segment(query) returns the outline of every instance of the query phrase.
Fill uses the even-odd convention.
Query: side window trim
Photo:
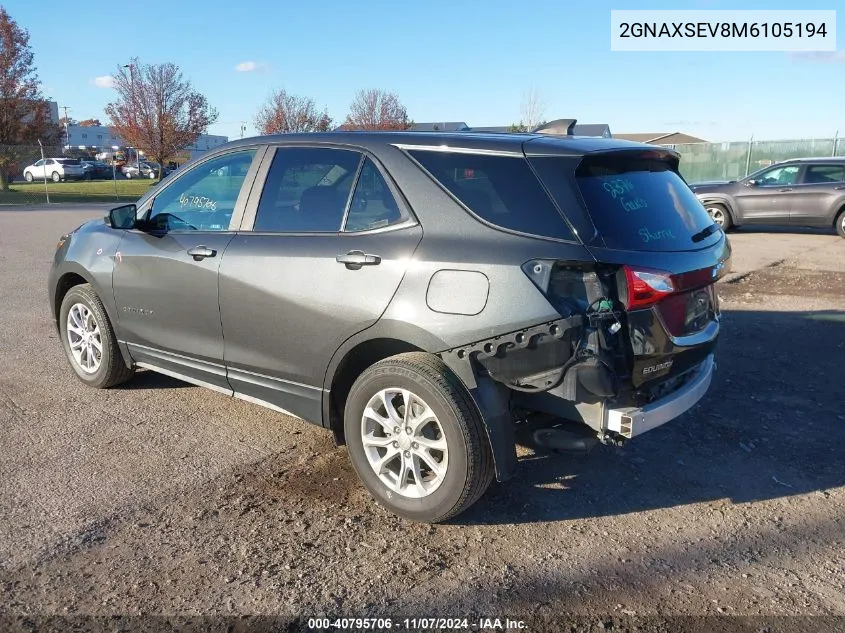
[[[268,146],[264,145],[248,146],[234,148],[228,151],[219,153],[206,157],[178,175],[175,179],[168,183],[147,200],[139,207],[136,215],[138,219],[147,218],[153,207],[156,199],[164,192],[174,186],[188,174],[210,161],[227,155],[245,151],[256,151],[245,176],[235,203],[233,213],[229,225],[225,231],[213,231],[217,232],[231,232],[237,230],[243,216],[246,203],[255,182],[259,167],[268,150]],[[170,232],[175,233],[188,232],[183,230],[176,229]],[[193,233],[203,233],[208,231],[189,231]]]
[[[354,179],[353,183],[348,195],[340,228],[341,233],[345,232],[353,198],[358,187],[363,169],[367,159],[368,158],[366,154],[362,153]]]

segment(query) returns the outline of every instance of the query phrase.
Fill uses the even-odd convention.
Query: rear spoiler
[[[532,133],[565,136],[572,136],[574,133],[574,128],[577,122],[577,119],[559,119],[542,124],[534,129]]]

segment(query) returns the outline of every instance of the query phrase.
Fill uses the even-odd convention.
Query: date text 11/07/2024
[[[526,628],[525,621],[506,618],[480,618],[476,619],[462,618],[405,618],[401,619],[383,618],[308,618],[308,629],[315,630],[352,630],[356,631],[365,630],[381,631],[386,630],[490,630],[522,630]]]

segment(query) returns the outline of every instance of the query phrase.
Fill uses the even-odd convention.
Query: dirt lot
[[[646,630],[693,628],[716,631],[739,623],[756,632],[800,625],[819,632],[845,626],[845,619],[777,619],[789,615],[845,617],[845,417],[842,367],[845,363],[845,241],[827,233],[743,232],[731,236],[739,271],[719,287],[725,323],[712,393],[690,413],[618,450],[602,447],[583,457],[523,453],[518,477],[498,485],[455,523],[431,527],[404,522],[376,506],[356,481],[344,449],[334,447],[327,432],[258,407],[150,373],[142,373],[127,387],[106,391],[88,390],[71,375],[49,320],[44,286],[56,237],[95,213],[67,210],[0,211],[0,595],[0,630],[38,630],[48,627],[42,616],[57,615],[56,631],[77,626],[129,631],[119,620],[91,620],[89,616],[132,616],[151,630],[169,630],[173,622],[151,616],[195,616],[193,626],[226,631],[232,615],[279,615],[283,620],[259,620],[274,630],[306,628],[308,617],[439,617],[523,619],[529,630],[570,630],[561,613],[584,615],[571,630]],[[758,616],[749,619],[677,620],[675,616]]]

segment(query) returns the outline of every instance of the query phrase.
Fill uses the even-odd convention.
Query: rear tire
[[[60,182],[61,178],[61,175],[57,172],[53,172],[51,176],[52,181],[56,183]]]
[[[705,207],[712,220],[721,227],[724,232],[727,233],[734,226],[729,212],[725,205],[713,203],[711,204],[707,204]]]
[[[845,238],[845,207],[839,213],[835,222],[835,228],[837,233],[840,237]]]
[[[444,521],[461,513],[478,500],[488,488],[494,477],[494,462],[482,418],[469,393],[454,373],[436,356],[420,352],[395,355],[375,364],[362,373],[353,385],[346,403],[344,417],[345,436],[351,462],[363,484],[378,502],[393,513],[415,521],[434,523]]]
[[[60,337],[69,362],[80,380],[91,387],[102,389],[109,388],[124,382],[133,376],[135,370],[126,365],[119,349],[117,340],[103,304],[90,284],[81,284],[71,288],[64,297],[59,312]],[[96,343],[88,345],[86,340],[93,339],[99,343],[99,351]]]

